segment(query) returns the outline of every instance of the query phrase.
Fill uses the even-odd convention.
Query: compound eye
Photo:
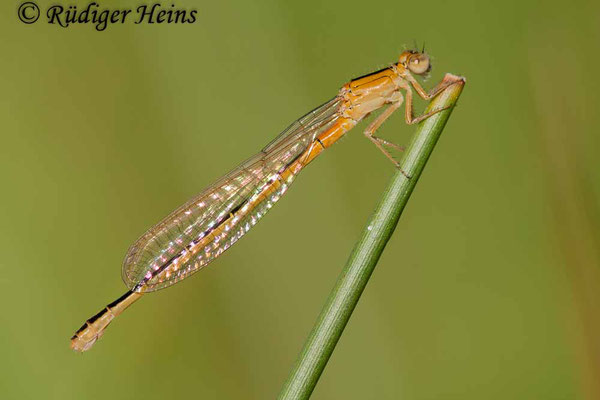
[[[410,58],[408,69],[415,74],[420,75],[424,74],[430,70],[430,64],[429,57],[425,54],[420,54]]]

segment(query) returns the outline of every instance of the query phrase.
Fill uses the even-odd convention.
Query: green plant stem
[[[400,169],[412,178],[408,179],[400,170],[396,173],[353,250],[305,344],[303,349],[278,398],[287,400],[308,399],[315,387],[387,243],[394,231],[400,216],[426,164],[464,86],[464,80],[448,73],[443,80],[456,83],[448,87],[430,102],[426,112],[442,108],[449,108],[428,118],[420,124],[400,163]]]

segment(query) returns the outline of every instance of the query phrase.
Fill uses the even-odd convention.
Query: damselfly
[[[112,320],[145,293],[167,287],[191,275],[218,257],[254,226],[286,191],[298,173],[324,150],[329,147],[370,113],[386,106],[385,110],[365,129],[365,135],[399,168],[398,163],[389,152],[390,148],[402,149],[397,145],[375,136],[375,132],[390,115],[405,103],[405,119],[408,124],[415,124],[442,110],[438,109],[417,117],[413,117],[413,90],[425,100],[429,100],[454,82],[445,79],[429,92],[425,91],[412,74],[422,76],[429,72],[431,65],[428,55],[423,51],[403,51],[398,62],[384,69],[355,79],[343,86],[335,97],[295,121],[260,152],[246,161],[198,195],[177,209],[149,230],[130,247],[123,263],[122,277],[129,289],[125,294],[88,320],[71,339],[71,348],[77,351],[87,351],[98,339]]]

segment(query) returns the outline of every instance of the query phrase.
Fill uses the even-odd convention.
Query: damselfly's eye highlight
[[[409,70],[415,74],[419,75],[423,75],[429,71],[431,67],[429,57],[427,54],[421,53],[416,53],[409,58],[407,66]]]

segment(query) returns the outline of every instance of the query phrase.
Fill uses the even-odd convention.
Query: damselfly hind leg
[[[366,129],[364,133],[367,138],[373,142],[376,146],[401,172],[405,176],[410,180],[410,176],[401,169],[399,163],[388,151],[384,146],[388,146],[398,150],[403,151],[404,147],[375,136],[374,133],[397,109],[401,107],[403,99],[401,94],[398,92],[400,96],[398,100],[390,104]]]

